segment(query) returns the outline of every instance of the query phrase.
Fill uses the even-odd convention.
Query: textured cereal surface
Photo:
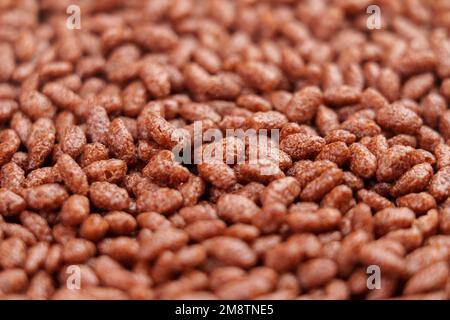
[[[373,1],[381,10],[380,30],[368,28],[367,0],[248,1],[244,0],[160,0],[28,1],[0,1],[0,299],[450,299],[450,6],[448,1],[407,0]],[[69,3],[81,9],[81,28],[72,29],[66,10]],[[368,267],[379,266],[381,289],[368,288]],[[251,139],[263,134],[280,138],[264,147]],[[210,129],[223,134],[232,129],[252,135],[215,138]],[[181,143],[193,142],[202,137],[199,145],[175,152]],[[79,270],[79,289],[71,289],[73,270]]]

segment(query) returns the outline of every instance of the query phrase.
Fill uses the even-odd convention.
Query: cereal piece
[[[257,95],[253,94],[245,94],[239,96],[236,102],[238,106],[249,110],[253,112],[263,112],[270,111],[272,108],[271,103]]]
[[[198,165],[197,166],[198,171],[200,176],[208,182],[217,187],[226,190],[234,186],[237,182],[236,178],[235,173],[228,165],[224,163],[219,161],[213,162],[205,162]]]
[[[96,250],[95,245],[91,242],[87,240],[83,239],[71,239],[63,246],[62,257],[65,263],[70,264],[81,264],[85,262],[95,254]]]
[[[419,129],[422,124],[421,118],[415,113],[401,104],[396,102],[395,104],[388,106],[382,108],[377,111],[376,121],[384,128],[392,131],[398,133],[411,134],[415,134]]]
[[[379,93],[376,89],[372,88],[368,88],[362,93],[361,100],[361,105],[365,108],[374,108],[372,109],[378,110],[384,107],[388,106],[388,102],[384,96]]]
[[[76,229],[71,227],[66,226],[62,224],[58,224],[54,226],[52,233],[55,242],[63,244],[67,243],[67,241],[76,237]]]
[[[336,186],[342,182],[343,174],[342,170],[336,168],[332,168],[322,173],[319,177],[318,177],[313,180],[305,186],[300,195],[300,199],[303,201],[317,201],[323,198],[323,196]]]
[[[408,280],[408,281],[405,285],[404,294],[415,294],[423,292],[428,292],[440,289],[444,287],[447,278],[449,273],[448,267],[446,263],[441,262],[432,265],[420,271]]]
[[[352,117],[341,124],[340,128],[348,131],[356,135],[357,139],[360,139],[367,136],[372,137],[381,133],[381,129],[373,120],[367,119],[362,118]]]
[[[420,271],[438,262],[445,261],[447,260],[449,255],[448,248],[443,246],[433,245],[429,245],[417,249],[411,253],[406,257],[406,270],[407,274],[412,275],[416,274]]]
[[[285,177],[272,182],[262,191],[260,195],[261,203],[264,205],[275,203],[281,203],[287,206],[291,204],[296,198],[300,192],[300,185],[298,181],[294,178],[290,177]]]
[[[213,220],[200,220],[187,225],[185,229],[186,232],[189,236],[189,238],[197,242],[201,242],[207,239],[222,235],[226,229],[226,224],[220,220],[215,219]]]
[[[167,188],[160,188],[154,191],[146,190],[139,194],[138,196],[136,205],[139,212],[152,211],[157,212],[163,214],[169,214],[173,212],[182,206],[183,202],[183,198],[182,194],[178,191],[173,189]]]
[[[333,110],[324,106],[325,105],[320,105],[317,110],[317,113],[315,119],[315,123],[319,131],[322,135],[326,135],[331,132],[335,130],[339,129],[339,124],[340,126],[339,119],[337,113]],[[327,143],[334,142],[336,141],[327,141]]]
[[[324,160],[313,161],[307,160],[302,160],[295,163],[292,168],[288,169],[288,175],[295,177],[300,184],[300,187],[303,188],[310,182],[321,175],[325,171],[332,168],[336,168],[336,164],[330,161]]]
[[[61,182],[61,177],[58,170],[54,167],[44,167],[31,171],[27,176],[27,177],[23,183],[24,188],[28,188],[44,184],[48,184]]]
[[[142,228],[146,228],[155,231],[161,228],[167,228],[171,226],[171,222],[162,215],[154,212],[146,212],[139,214],[136,218],[138,225]],[[181,215],[181,211],[180,209],[180,213]]]
[[[252,223],[260,230],[264,233],[270,233],[278,230],[284,221],[287,211],[286,206],[280,202],[273,202],[266,205],[254,215]]]
[[[421,230],[417,227],[415,222],[412,227],[405,229],[398,229],[390,232],[385,235],[382,239],[387,239],[395,241],[401,244],[407,252],[414,250],[419,247],[423,244],[424,235]]]
[[[313,157],[319,153],[325,144],[325,140],[320,137],[300,133],[290,135],[280,142],[280,149],[287,153],[293,160],[299,160],[308,158]]]
[[[400,135],[397,135],[388,140],[389,147],[390,146],[397,145],[401,145],[410,146],[414,148],[417,146],[417,140],[414,136],[402,134],[398,134]]]
[[[0,214],[6,217],[10,216],[14,216],[18,214],[25,209],[27,205],[24,199],[20,196],[10,190],[1,188],[0,191]]]
[[[255,182],[250,182],[241,188],[233,192],[234,194],[241,195],[248,198],[257,204],[261,203],[260,202],[260,195],[264,189],[265,187],[263,184]]]
[[[448,110],[447,110],[441,115],[439,123],[439,130],[444,139],[450,139],[450,111]]]
[[[298,271],[298,276],[300,284],[303,288],[308,289],[321,286],[325,284],[334,278],[337,273],[337,267],[335,262],[329,259],[320,258],[316,258],[308,261],[300,265]]]
[[[122,92],[123,108],[123,112],[125,116],[134,117],[138,116],[140,112],[143,108],[147,100],[148,95],[146,89],[144,85],[141,81],[134,81],[129,84]]]
[[[210,73],[216,73],[220,70],[221,66],[221,61],[219,57],[211,50],[205,47],[200,47],[193,51],[193,57],[194,61],[201,65],[204,69]]]
[[[353,134],[345,130],[336,129],[336,130],[329,131],[325,136],[324,138],[327,144],[330,144],[336,142],[343,142],[348,145],[350,145],[356,141],[356,136]]]
[[[109,126],[109,128],[106,140],[110,151],[113,156],[128,163],[132,163],[135,159],[136,151],[132,136],[125,126],[123,120],[118,118],[113,120]]]
[[[217,202],[217,212],[218,216],[227,221],[235,223],[248,223],[252,221],[253,216],[257,213],[259,209],[254,202],[247,198],[240,195],[226,194],[221,196]]]
[[[190,102],[182,104],[178,111],[181,116],[185,119],[193,122],[200,120],[206,120],[208,119],[218,123],[221,119],[220,115],[215,112],[213,108],[209,104]]]
[[[140,69],[140,76],[151,96],[157,98],[161,98],[167,96],[170,92],[171,89],[169,75],[165,68],[161,65],[156,63],[144,63]]]
[[[255,161],[250,161],[250,163],[237,164],[234,168],[238,182],[242,182],[245,183],[253,181],[259,182],[265,184],[269,183],[274,180],[284,177],[284,173],[276,163],[268,159],[258,159]]]
[[[435,234],[438,229],[439,225],[439,214],[437,210],[436,209],[432,209],[427,212],[427,214],[420,217],[415,221],[414,226],[420,231],[424,238],[428,238],[430,236]]]
[[[108,115],[103,107],[99,106],[94,106],[90,112],[86,122],[87,128],[87,133],[90,138],[92,142],[96,143],[97,142],[101,143],[106,146],[110,122]]]
[[[61,266],[62,262],[62,245],[58,244],[53,244],[50,248],[47,254],[47,255],[44,268],[47,272],[51,274],[53,273]]]
[[[237,70],[240,76],[244,79],[245,83],[247,83],[252,87],[258,90],[265,91],[270,91],[275,89],[278,85],[281,79],[281,75],[279,70],[275,66],[261,63],[259,62],[246,62],[238,65]]]
[[[405,273],[406,269],[406,262],[403,257],[376,242],[372,242],[363,246],[359,252],[359,257],[362,263],[366,265],[378,265],[383,272],[387,275],[397,276]]]
[[[286,221],[290,228],[295,231],[300,232],[323,232],[333,230],[338,224],[341,217],[341,213],[337,209],[331,208],[322,208],[314,212],[309,212],[293,211],[287,216]]]
[[[0,49],[1,54],[0,57],[1,68],[3,71],[1,77],[0,75],[0,80],[1,82],[5,82],[9,80],[13,73],[16,67],[15,58],[15,56],[13,48],[10,44],[6,42],[2,42]]]
[[[256,255],[246,243],[241,240],[229,237],[222,236],[209,239],[204,243],[206,247],[208,254],[214,257],[225,264],[225,265],[236,266],[243,268],[249,268],[256,263]]]
[[[24,266],[26,258],[27,250],[26,244],[18,238],[10,238],[3,240],[0,244],[0,266],[4,269],[21,268]]]
[[[384,96],[391,102],[396,101],[400,94],[400,78],[397,73],[396,73],[391,69],[385,68],[387,69],[382,69],[378,77],[377,85],[380,92]]]
[[[446,107],[445,100],[442,96],[437,93],[430,93],[424,98],[422,103],[423,107],[423,119],[425,124],[432,128],[437,128],[439,122],[439,118],[442,113],[445,112]]]
[[[0,131],[0,166],[2,166],[10,161],[10,160],[14,154],[18,149],[20,145],[20,140],[18,136],[13,130],[9,129],[5,129],[5,130]]]
[[[80,228],[80,235],[84,238],[93,241],[97,241],[103,238],[109,229],[109,225],[105,219],[101,215],[97,214],[90,214],[83,222]]]
[[[358,257],[354,253],[359,251],[362,246],[369,242],[370,238],[369,234],[362,230],[355,230],[349,234],[343,239],[342,244],[338,250],[338,254],[336,258],[336,262],[338,267],[338,271],[340,275],[348,275],[355,267],[358,263]],[[365,277],[367,276],[365,273]]]
[[[89,214],[90,209],[89,206],[89,200],[87,197],[80,195],[72,195],[66,200],[61,209],[60,218],[62,223],[68,226],[75,226],[80,225]]]
[[[252,115],[245,120],[244,125],[247,128],[254,129],[258,131],[261,129],[273,130],[274,129],[281,129],[287,122],[286,116],[276,111],[268,111],[266,112],[257,112]]]
[[[35,210],[51,210],[56,209],[61,207],[64,202],[68,197],[66,190],[61,186],[57,184],[45,184],[38,186],[27,189],[25,197],[28,207]]]
[[[28,274],[33,274],[37,271],[44,266],[46,257],[49,249],[49,244],[46,242],[39,242],[33,246],[29,249],[27,257],[24,268],[25,270]]]
[[[437,169],[441,169],[447,166],[450,166],[450,146],[447,144],[440,143],[434,149],[434,153],[436,157],[437,163]]]
[[[321,202],[321,207],[330,207],[339,209],[342,212],[346,212],[350,207],[353,199],[353,195],[352,191],[348,186],[344,185],[339,185],[334,188],[325,196]]]
[[[99,252],[102,254],[107,255],[115,260],[123,262],[128,262],[136,260],[139,250],[139,243],[134,239],[127,237],[118,237],[116,238],[112,238],[104,239],[98,246]]]
[[[81,154],[83,148],[86,144],[86,137],[84,131],[78,126],[73,126],[66,129],[63,137],[60,142],[62,151],[67,154],[74,158],[75,158]]]
[[[28,153],[28,164],[27,169],[32,170],[38,168],[45,160],[49,156],[52,151],[55,142],[56,136],[56,131],[54,125],[52,121],[46,118],[40,118],[32,125],[30,133],[27,141]]]
[[[419,99],[430,91],[434,84],[434,77],[432,73],[425,73],[423,74],[417,75],[410,78],[404,83],[402,93],[402,98],[412,99],[414,100]]]
[[[22,292],[28,285],[28,279],[26,273],[22,269],[17,268],[13,269],[4,270],[0,272],[0,289],[2,293],[7,294],[18,293]]]
[[[377,169],[377,160],[375,156],[363,145],[359,143],[354,143],[349,147],[350,157],[350,168],[352,172],[361,177],[366,179],[374,176]]]
[[[419,164],[413,167],[404,174],[395,182],[390,191],[392,196],[397,197],[408,193],[415,192],[419,192],[423,190],[428,184],[433,175],[433,169],[430,164],[426,163],[422,163],[424,164]]]
[[[261,267],[256,269],[252,270],[249,276],[242,279],[238,279],[227,282],[224,286],[217,290],[217,294],[219,298],[224,299],[253,299],[257,297],[272,291],[275,286],[277,277],[276,273],[272,269]]]
[[[394,206],[393,203],[384,197],[373,191],[365,190],[366,189],[362,189],[358,191],[357,196],[358,194],[358,199],[363,202],[376,211],[379,211],[384,209],[389,208]]]
[[[227,229],[224,233],[225,236],[227,236],[243,240],[244,241],[249,242],[253,241],[258,238],[259,234],[259,229],[254,226],[246,224],[237,223],[227,228]]]
[[[151,112],[145,113],[145,116],[142,115],[144,111],[141,114],[142,120],[143,126],[153,140],[163,147],[172,148],[178,143],[176,139],[175,128],[161,116],[157,114]]]
[[[5,99],[1,99],[1,96],[0,99],[0,123],[5,123],[10,121],[13,115],[18,109],[18,103],[13,100]]]
[[[297,267],[300,261],[305,258],[315,258],[320,254],[322,247],[321,243],[315,235],[307,233],[299,235],[295,235],[291,237],[285,242],[280,242],[274,243],[265,251],[264,262],[267,266],[281,272],[292,270]]]
[[[188,239],[188,235],[183,231],[178,229],[172,228],[168,228],[159,230],[154,233],[147,239],[140,241],[140,248],[139,257],[146,260],[150,260],[155,258],[158,255],[165,250],[176,250],[186,245]]]
[[[415,218],[414,212],[407,208],[387,208],[377,212],[374,217],[375,227],[376,232],[381,235],[385,234],[393,230],[409,228],[412,224]]]
[[[434,52],[424,50],[418,51],[410,50],[404,55],[400,58],[396,66],[396,70],[403,75],[410,75],[428,71],[432,70],[436,64],[436,58],[433,53]]]
[[[175,47],[178,41],[178,37],[169,26],[156,25],[150,24],[144,24],[139,26],[133,30],[133,37],[137,43],[148,49],[152,51],[164,51]]]
[[[364,183],[363,180],[352,173],[345,170],[343,178],[343,183],[350,187],[353,191],[357,191],[363,188],[364,187]]]
[[[83,147],[82,152],[79,158],[79,162],[81,167],[83,168],[97,161],[106,160],[108,160],[108,149],[103,144],[99,143],[91,143],[87,144]]]
[[[436,202],[434,198],[428,193],[424,192],[418,193],[410,193],[401,197],[398,197],[396,201],[397,206],[402,207],[407,207],[413,211],[417,214],[423,214],[427,212],[427,211],[436,207]]]
[[[361,92],[356,88],[345,85],[341,85],[336,87],[327,89],[324,93],[324,99],[327,104],[333,106],[338,106],[351,105],[359,102],[361,96]]]
[[[70,155],[64,154],[58,158],[57,165],[58,170],[64,182],[68,189],[74,193],[85,195],[88,193],[89,187],[88,181],[86,175],[80,167]]]
[[[434,130],[426,126],[422,126],[420,130],[419,129],[418,138],[419,146],[424,149],[432,152],[438,144],[442,143],[442,138],[440,134]]]
[[[81,97],[71,90],[63,85],[53,82],[45,85],[42,90],[43,92],[53,103],[62,108],[72,112],[76,115],[81,116],[83,115],[82,101]]]
[[[198,201],[200,197],[204,194],[205,190],[205,183],[202,178],[194,175],[191,175],[188,180],[188,181],[182,184],[178,187],[178,191],[181,193],[183,200],[183,205],[186,206],[195,205]]]
[[[166,185],[171,187],[175,187],[188,180],[189,178],[189,171],[179,163],[175,161],[175,158],[172,152],[167,150],[162,150],[155,155],[148,163],[142,171],[143,175],[150,178],[155,182],[163,186]]]
[[[105,160],[96,161],[83,168],[83,172],[84,171],[89,181],[92,182],[98,181],[101,182],[118,183],[122,181],[126,174],[127,170],[127,166],[125,162],[121,160],[115,159],[109,159]]]
[[[55,114],[55,108],[50,101],[46,96],[37,91],[34,90],[21,94],[20,98],[20,102],[21,110],[22,111],[33,120],[36,120],[40,118],[52,118]]]
[[[1,228],[3,232],[5,237],[16,238],[18,238],[22,240],[27,246],[31,246],[35,244],[36,244],[37,241],[35,237],[30,231],[19,224],[11,223],[4,223]]]
[[[380,157],[378,161],[378,165],[376,175],[377,181],[389,182],[393,181],[397,179],[410,168],[411,164],[412,153],[414,152],[414,149],[406,146],[394,145],[393,147],[389,148],[385,154]]]
[[[46,219],[39,215],[35,213],[28,211],[23,211],[20,215],[20,220],[23,226],[32,232],[38,240],[42,241],[51,242],[52,240],[51,230]]]
[[[154,142],[150,141],[150,142],[142,140],[139,140],[137,148],[137,155],[139,159],[145,162],[149,162],[153,156],[154,156],[161,150],[158,145]]]
[[[313,119],[323,99],[322,93],[319,88],[315,87],[306,87],[301,90],[295,93],[287,105],[285,111],[287,116],[289,120],[294,121],[298,123],[306,123]]]
[[[315,159],[320,160],[327,160],[331,161],[335,163],[340,167],[344,165],[350,157],[351,153],[349,149],[345,143],[340,141],[334,142],[328,144],[323,147]]]
[[[128,208],[130,201],[129,195],[125,189],[121,188],[116,185],[106,182],[95,182],[91,184],[89,191],[90,198],[93,204],[97,207],[103,209],[110,210],[123,210]]]
[[[104,218],[108,224],[110,232],[116,235],[128,235],[132,233],[137,227],[137,223],[133,216],[125,212],[117,211],[113,211],[104,216]]]
[[[437,202],[444,200],[450,195],[450,167],[448,166],[439,170],[431,179],[428,189],[429,193],[435,198]]]

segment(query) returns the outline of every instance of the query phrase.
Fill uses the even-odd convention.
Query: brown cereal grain
[[[449,7],[441,1],[377,1],[382,13],[382,31],[366,32],[368,0],[310,1],[131,1],[102,1],[82,3],[82,30],[68,30],[64,20],[65,5],[54,1],[5,1],[0,3],[0,299],[121,299],[447,299],[450,295],[448,262],[450,257],[450,109],[450,44],[446,30],[450,24]],[[380,266],[381,289],[373,290],[367,287],[370,265]],[[80,269],[80,290],[67,289],[73,265]]]
[[[89,190],[89,186],[87,176],[81,168],[72,157],[66,154],[62,154],[58,159],[56,164],[60,175],[65,184],[70,191],[77,194],[86,195]]]

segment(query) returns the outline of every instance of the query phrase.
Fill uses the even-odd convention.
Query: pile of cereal
[[[0,299],[370,299],[389,298],[450,299],[450,29],[450,3],[446,0],[235,0],[79,0],[0,0]]]

